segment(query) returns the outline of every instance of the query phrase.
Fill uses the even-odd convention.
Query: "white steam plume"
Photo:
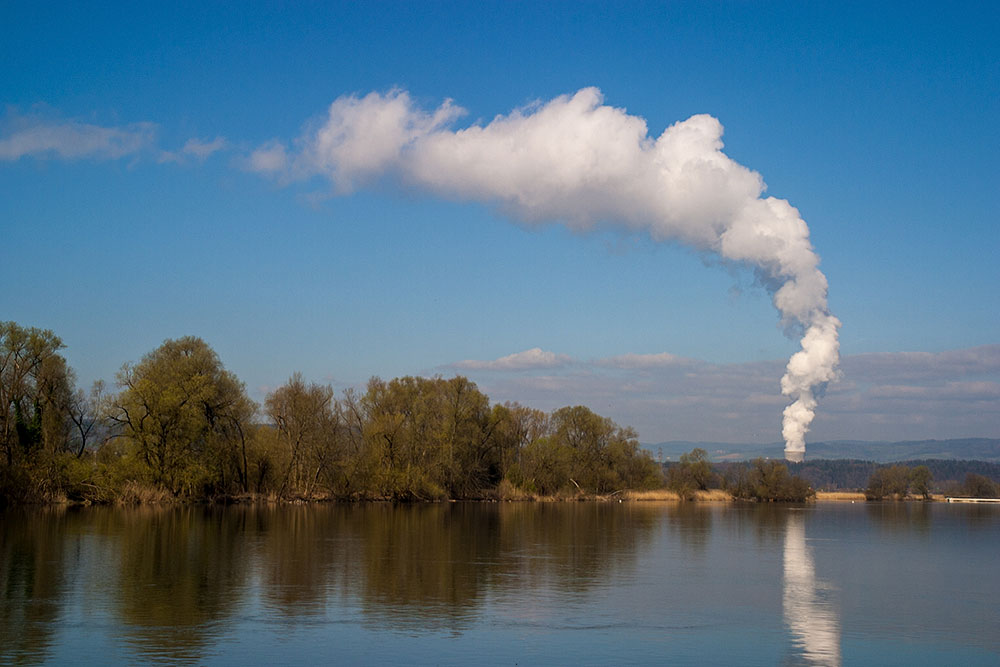
[[[453,130],[454,121],[465,112],[448,100],[432,113],[417,108],[405,90],[342,97],[334,101],[324,122],[301,138],[296,151],[276,141],[263,146],[247,161],[251,169],[293,179],[320,174],[330,179],[338,193],[345,193],[388,175],[447,197],[498,204],[507,213],[526,222],[559,221],[578,231],[605,222],[648,233],[656,240],[677,240],[718,254],[722,259],[754,266],[773,288],[773,301],[786,326],[800,325],[804,331],[801,349],[790,360],[780,387],[793,401],[783,413],[787,457],[801,459],[805,435],[814,416],[817,390],[837,377],[839,321],[827,311],[827,283],[811,245],[807,225],[788,201],[762,196],[765,186],[760,175],[731,160],[722,151],[722,125],[710,115],[697,115],[668,127],[657,139],[649,136],[645,120],[604,104],[599,89],[587,88],[518,110],[484,124]]]

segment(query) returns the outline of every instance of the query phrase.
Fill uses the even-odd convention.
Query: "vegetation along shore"
[[[639,445],[636,432],[582,406],[569,406],[547,413],[516,403],[495,404],[466,377],[371,379],[363,391],[348,390],[338,397],[330,386],[307,382],[296,372],[258,405],[247,396],[245,387],[203,340],[192,336],[167,341],[135,363],[126,363],[118,373],[115,392],[99,382],[83,391],[61,353],[62,341],[51,331],[0,321],[0,504],[40,502],[131,503],[260,500],[390,500],[394,501],[567,499],[803,501],[815,497],[814,485],[775,459],[712,465],[705,451],[698,448],[663,466]],[[929,500],[932,477],[926,466],[875,468],[866,492],[869,499],[914,495]],[[971,495],[996,493],[995,481],[981,475],[965,480]]]

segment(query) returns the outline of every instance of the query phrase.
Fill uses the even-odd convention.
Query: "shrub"
[[[789,474],[787,466],[778,461],[758,459],[753,462],[750,468],[742,467],[730,471],[727,477],[727,489],[735,498],[758,501],[777,502],[803,502],[814,496],[815,492],[804,479]]]

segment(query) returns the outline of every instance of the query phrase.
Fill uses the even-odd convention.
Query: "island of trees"
[[[86,392],[75,387],[74,375],[59,352],[63,343],[50,331],[0,322],[0,497],[9,502],[49,501],[138,502],[172,498],[198,499],[227,498],[439,500],[585,494],[599,495],[661,486],[661,469],[639,445],[635,432],[578,405],[546,413],[514,403],[494,404],[467,377],[371,379],[363,392],[349,390],[337,397],[331,387],[307,382],[297,373],[258,405],[248,398],[243,383],[223,366],[215,352],[199,337],[168,340],[134,364],[126,364],[117,375],[119,391],[111,393],[99,382]]]
[[[815,495],[806,475],[797,476],[781,461],[763,460],[740,464],[712,464],[700,448],[663,467],[640,447],[634,431],[579,405],[547,413],[515,403],[495,404],[466,377],[371,379],[363,391],[348,390],[338,397],[330,386],[307,382],[297,373],[257,404],[248,397],[244,386],[203,340],[192,336],[167,341],[135,363],[125,364],[117,375],[117,391],[109,391],[101,381],[83,391],[61,353],[62,341],[51,331],[0,321],[0,504],[59,501],[125,503],[183,500],[281,499],[409,500],[619,497],[626,491],[667,489],[683,500],[713,489],[723,489],[727,497],[759,501],[803,501]],[[928,497],[932,477],[925,465],[912,470],[899,467],[870,471],[869,498],[905,497],[909,491]],[[976,494],[997,492],[992,480],[981,476],[967,479]]]

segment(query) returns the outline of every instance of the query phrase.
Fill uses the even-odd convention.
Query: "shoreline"
[[[11,503],[0,506],[0,510],[28,507],[120,507],[214,506],[346,504],[382,503],[401,504],[474,503],[556,503],[595,502],[644,503],[648,502],[697,503],[753,503],[767,501],[738,500],[726,491],[715,489],[695,492],[694,497],[684,501],[676,492],[666,489],[642,491],[620,491],[605,495],[578,494],[574,495],[520,495],[504,498],[486,496],[478,498],[444,499],[339,498],[329,497],[297,498],[278,498],[272,495],[246,495],[200,499],[159,497],[106,502],[77,501],[65,499],[30,503]],[[908,502],[944,502],[948,500],[945,494],[935,493],[928,499],[911,496],[901,500],[869,501],[863,491],[819,491],[807,503]],[[781,500],[774,503],[784,504]]]

